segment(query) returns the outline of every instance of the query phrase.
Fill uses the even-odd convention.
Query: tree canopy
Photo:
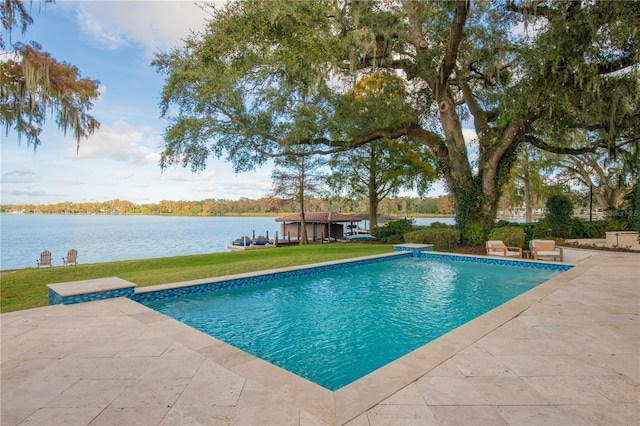
[[[160,105],[171,122],[166,130],[162,166],[177,162],[196,170],[204,169],[208,155],[224,157],[239,170],[247,170],[287,151],[291,145],[309,145],[316,153],[333,153],[353,149],[378,140],[405,138],[428,148],[453,197],[457,222],[464,231],[472,223],[491,228],[500,197],[518,152],[525,143],[556,153],[574,154],[604,147],[612,152],[621,146],[637,143],[639,91],[638,82],[640,8],[632,2],[535,0],[498,2],[476,1],[344,1],[323,0],[294,2],[276,1],[239,2],[214,10],[205,32],[190,36],[184,47],[158,54],[153,64],[167,76]],[[578,128],[589,131],[585,146],[569,146],[564,139],[565,132]],[[376,90],[354,90],[366,75],[372,88],[383,71],[394,77]],[[464,127],[472,126],[478,137],[471,143],[465,139]]]
[[[17,134],[19,139],[25,137],[28,145],[33,144],[35,150],[41,143],[40,134],[47,118],[54,117],[58,127],[64,132],[71,131],[79,147],[80,140],[90,135],[98,128],[100,123],[89,113],[95,99],[99,98],[98,81],[81,77],[78,68],[64,62],[60,62],[44,51],[38,43],[32,42],[28,44],[18,43],[11,46],[12,50],[1,53],[0,68],[1,85],[0,90],[0,119],[7,135],[12,128]],[[4,29],[9,32],[19,24],[23,33],[33,21],[22,0],[9,0],[2,3],[1,19]],[[5,40],[0,38],[0,43],[4,49]],[[51,0],[45,0],[45,3],[51,3]]]

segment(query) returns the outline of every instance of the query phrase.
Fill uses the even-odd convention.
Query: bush
[[[475,247],[479,246],[483,246],[485,242],[485,233],[484,229],[481,224],[470,224],[467,228],[464,233],[464,242],[470,246]]]
[[[636,182],[631,190],[624,198],[624,211],[631,230],[640,231],[640,182]]]
[[[605,220],[598,220],[590,223],[585,222],[585,229],[584,238],[590,238],[588,239],[599,238],[605,238],[606,236],[607,224]]]
[[[445,223],[436,221],[437,222],[433,222],[428,226],[431,228],[452,228],[452,226]]]
[[[525,231],[522,227],[518,226],[504,226],[506,227],[495,228],[492,230],[487,238],[489,240],[500,240],[504,242],[506,246],[525,248]]]
[[[571,220],[570,231],[569,238],[576,239],[586,238],[587,230],[586,222],[584,220],[574,216]]]
[[[454,251],[459,246],[460,236],[460,231],[450,227],[446,228],[428,228],[410,232],[404,235],[404,241],[409,243],[426,244],[433,244],[433,249],[437,251]]]
[[[400,219],[402,220],[392,221],[383,226],[373,228],[371,232],[376,238],[384,242],[391,243],[400,243],[404,242],[403,236],[414,229],[414,219]]]
[[[496,221],[494,225],[494,228],[497,228],[509,226],[513,226],[514,224],[514,223],[507,220],[502,219],[497,221]]]
[[[591,239],[598,238],[606,238],[606,232],[612,231],[627,230],[630,230],[629,224],[626,220],[622,220],[617,218],[608,218],[601,220],[597,220],[590,223],[587,221],[574,217],[571,222],[571,232],[569,238],[576,238],[574,239],[583,238]]]
[[[521,227],[525,233],[524,247],[528,247],[530,240],[537,239],[546,239],[550,238],[549,231],[546,219],[543,219],[537,222],[529,223],[522,224]]]
[[[547,212],[545,218],[552,237],[566,238],[570,235],[571,227],[571,219],[573,212],[573,204],[567,195],[557,194],[549,197],[546,203]]]

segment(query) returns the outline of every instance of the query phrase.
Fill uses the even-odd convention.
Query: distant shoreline
[[[284,216],[298,213],[296,212],[262,213],[232,213],[220,215],[202,214],[187,214],[149,213],[64,213],[28,212],[5,211],[0,213],[4,215],[17,215],[21,214],[28,215],[49,215],[78,216],[108,216],[112,215],[129,216],[157,216],[178,217],[182,216],[187,217],[275,217]],[[393,218],[398,220],[406,218],[451,218],[455,215],[437,214],[412,214],[410,215],[401,215],[393,216]],[[345,213],[345,214],[354,215],[366,213],[366,212]]]

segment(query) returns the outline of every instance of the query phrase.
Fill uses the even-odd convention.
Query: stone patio
[[[591,257],[578,257],[576,267],[354,383],[333,393],[123,297],[71,305],[59,305],[1,315],[1,425],[88,425],[323,425],[327,424],[370,425],[640,425],[640,255],[635,253],[597,252]]]

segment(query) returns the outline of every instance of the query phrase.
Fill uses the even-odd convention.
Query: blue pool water
[[[147,306],[331,390],[336,390],[387,364],[549,279],[561,271],[489,264],[409,258],[389,261],[195,294],[143,302]]]

